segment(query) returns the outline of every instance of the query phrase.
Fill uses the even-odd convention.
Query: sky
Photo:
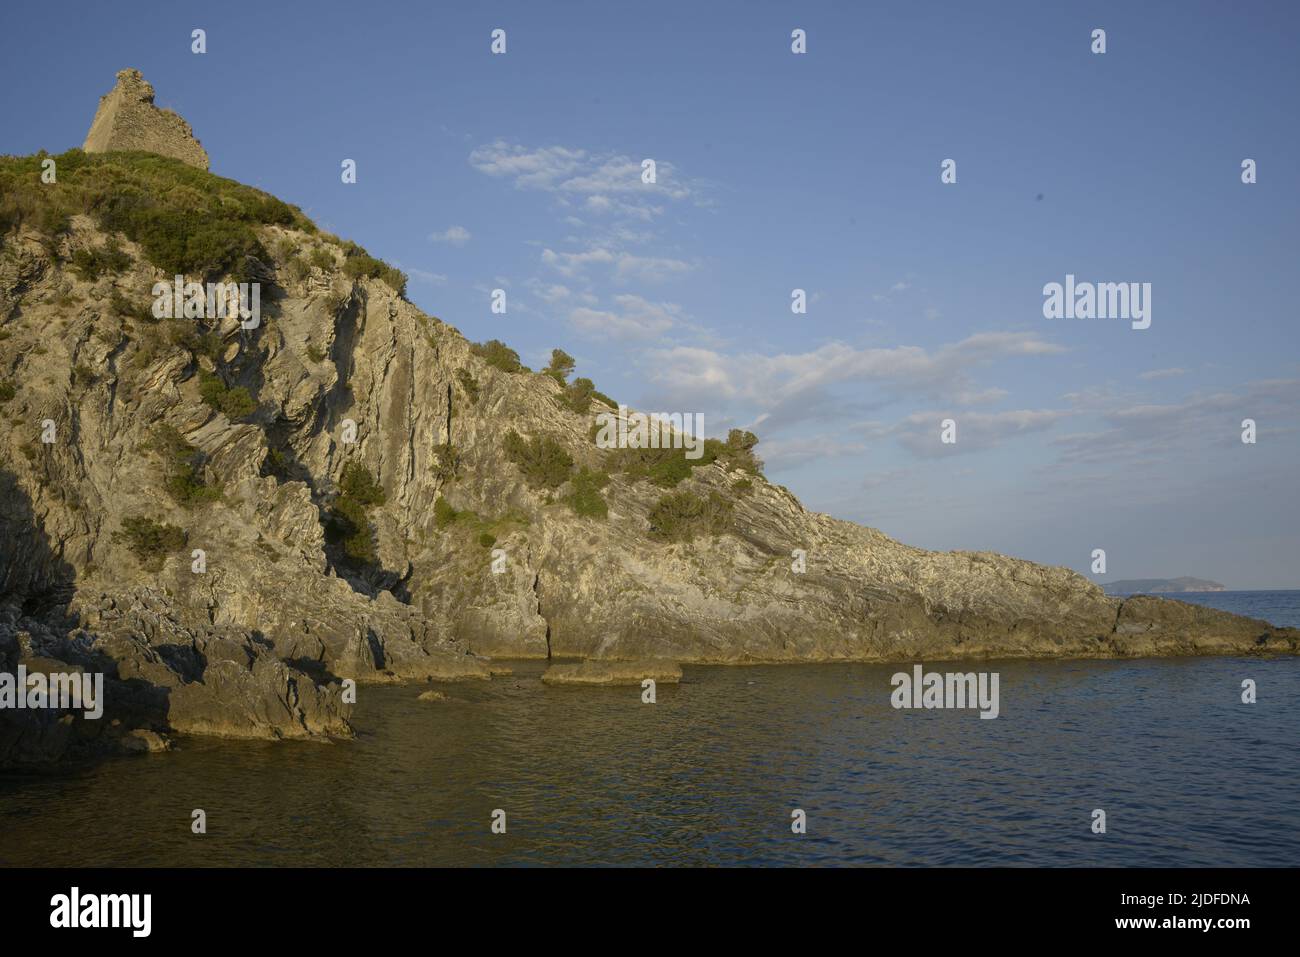
[[[0,12],[0,154],[78,147],[117,70],[135,66],[192,126],[219,174],[266,189],[410,274],[409,298],[475,340],[504,339],[535,369],[559,346],[602,391],[643,411],[702,413],[708,434],[752,428],[770,480],[789,486],[807,505],[927,548],[991,550],[1074,569],[1097,580],[1193,575],[1239,588],[1300,588],[1300,511],[1294,504],[1300,461],[1300,354],[1298,336],[1300,5],[1280,2],[1008,3],[849,2],[173,3],[5,4]],[[1150,328],[1115,319],[1044,317],[1044,285],[1076,281],[1151,283]],[[491,290],[506,290],[506,314],[491,312]],[[207,53],[192,53],[192,30],[205,29]],[[806,54],[791,52],[793,29],[806,31]],[[505,30],[505,54],[491,53],[492,30]],[[1093,550],[1106,551],[1106,574],[1092,574]],[[1242,183],[1242,160],[1255,160],[1257,182]],[[792,290],[806,291],[806,313],[792,312]],[[1241,442],[1245,418],[1256,420],[1256,442]],[[955,421],[956,442],[941,442],[942,420]],[[345,159],[356,161],[357,182],[341,182]],[[655,160],[656,182],[642,182],[642,160]],[[1106,30],[1106,52],[1091,52],[1096,28]],[[957,181],[941,182],[941,163],[952,159]]]

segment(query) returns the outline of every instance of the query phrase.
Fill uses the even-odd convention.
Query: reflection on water
[[[890,676],[903,666],[831,665],[687,668],[681,686],[660,685],[657,705],[642,705],[639,688],[552,688],[540,684],[541,663],[520,663],[513,678],[446,686],[448,701],[418,702],[419,687],[362,687],[355,719],[360,738],[332,745],[183,739],[174,753],[118,759],[72,775],[0,779],[0,865],[219,865],[779,864],[1300,865],[1299,757],[1295,731],[1300,665],[1296,660],[1180,659],[1159,661],[999,663],[961,666],[1001,672],[1001,717],[982,721],[974,711],[895,711],[889,706]],[[1240,704],[1240,682],[1249,676],[1259,683],[1259,703]],[[494,836],[489,827],[493,808],[507,810],[508,833]],[[208,834],[189,833],[193,808],[207,811]],[[1090,833],[1092,809],[1106,809],[1108,834]],[[808,834],[791,834],[790,811],[807,811]]]

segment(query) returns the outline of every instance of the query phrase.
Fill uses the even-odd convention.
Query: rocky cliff
[[[277,738],[349,735],[347,680],[488,679],[496,657],[725,662],[1297,653],[1300,633],[1156,597],[1114,599],[1076,573],[988,553],[929,552],[803,507],[788,490],[764,480],[743,433],[715,443],[693,464],[676,451],[603,450],[593,440],[594,417],[610,408],[589,383],[526,370],[504,345],[478,346],[404,299],[402,276],[355,245],[321,233],[295,209],[257,191],[155,155],[72,151],[57,157],[58,185],[41,184],[41,157],[0,159],[0,669],[104,672],[108,710],[99,722],[50,711],[0,712],[0,765],[91,751],[155,746],[173,731]],[[151,309],[153,285],[179,272],[197,280],[259,282],[261,318],[158,318]]]

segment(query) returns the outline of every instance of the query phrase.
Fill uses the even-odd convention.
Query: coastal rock
[[[589,659],[578,663],[559,663],[551,665],[543,674],[541,679],[545,684],[560,685],[639,685],[647,678],[662,683],[679,683],[682,676],[681,666],[673,662],[657,661],[613,661]]]
[[[875,530],[810,511],[755,469],[714,461],[688,470],[675,490],[728,503],[726,522],[671,543],[651,533],[666,487],[625,470],[590,438],[604,398],[577,412],[556,379],[491,360],[453,328],[407,302],[363,250],[316,231],[289,207],[248,190],[231,202],[270,211],[241,267],[265,282],[262,322],[253,331],[208,320],[146,320],[128,307],[171,276],[149,261],[141,244],[106,234],[87,207],[55,238],[26,221],[0,236],[0,412],[0,652],[6,668],[34,660],[106,674],[106,717],[124,730],[268,738],[350,735],[344,683],[485,679],[505,671],[490,658],[585,659],[547,671],[547,682],[675,680],[679,667],[649,672],[636,662],[712,663],[1300,654],[1300,631],[1161,598],[1114,598],[1074,571],[983,552],[935,552],[904,545]],[[36,762],[108,748],[111,724],[66,714],[0,712],[0,765]],[[529,484],[505,441],[511,431],[558,447],[578,467],[609,473],[603,518],[571,508],[574,472],[556,487]],[[137,177],[170,176],[169,160],[138,164],[117,153],[79,160],[87,167],[117,164]],[[112,238],[126,258],[109,275],[89,275],[71,264],[105,249]],[[80,169],[70,162],[59,183],[73,190]],[[237,186],[211,176],[213,192]]]

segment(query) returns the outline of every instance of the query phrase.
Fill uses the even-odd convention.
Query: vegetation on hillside
[[[233,423],[246,418],[257,408],[257,404],[248,389],[242,386],[230,387],[217,375],[206,372],[200,372],[200,396],[204,402],[212,408],[225,414]]]
[[[518,373],[525,370],[521,363],[518,353],[499,340],[493,339],[481,344],[473,343],[469,347],[472,353],[485,361],[488,365],[507,373]]]
[[[169,425],[163,425],[157,431],[150,447],[161,455],[164,463],[165,477],[164,488],[179,505],[189,508],[221,498],[221,487],[210,487],[204,481],[201,474],[203,458],[198,449],[188,442],[177,429]]]
[[[472,510],[457,510],[441,495],[435,502],[434,509],[435,526],[441,531],[450,530],[464,534],[464,541],[475,541],[483,548],[492,548],[499,538],[508,534],[515,529],[528,527],[530,523],[526,515],[516,510],[511,510],[495,518],[484,517]]]
[[[113,540],[126,546],[146,570],[157,571],[161,569],[168,554],[178,551],[186,545],[187,536],[183,529],[145,517],[137,516],[124,519],[121,530],[114,533]]]
[[[339,480],[339,492],[330,509],[326,530],[328,538],[340,547],[347,559],[358,566],[372,565],[377,561],[374,533],[368,515],[370,508],[385,503],[387,495],[363,465],[356,461],[347,463]]]
[[[145,152],[86,153],[76,148],[51,157],[43,152],[27,157],[0,156],[0,236],[21,225],[30,225],[41,233],[51,251],[70,228],[72,214],[87,214],[110,236],[120,234],[140,246],[146,260],[169,276],[179,274],[196,281],[212,281],[229,276],[240,282],[252,279],[247,256],[266,263],[270,257],[256,233],[260,226],[277,225],[316,234],[316,227],[300,210],[267,193],[172,159]],[[353,243],[343,243],[347,276],[380,278],[404,296],[406,276]],[[74,252],[72,266],[86,279],[122,271],[130,262],[114,241],[101,249]],[[42,183],[42,160],[55,160],[55,183]]]
[[[710,491],[705,497],[689,491],[668,492],[660,498],[649,514],[650,533],[651,537],[668,542],[687,542],[704,533],[715,535],[723,533],[730,527],[733,505],[717,493]]]
[[[535,488],[557,489],[567,480],[574,464],[573,459],[560,443],[548,436],[525,439],[512,429],[507,432],[503,441],[505,454],[520,470],[528,484]]]

